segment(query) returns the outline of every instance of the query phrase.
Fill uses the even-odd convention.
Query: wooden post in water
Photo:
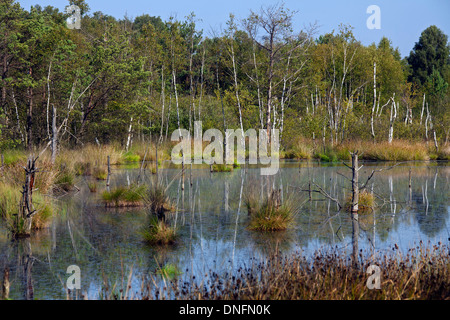
[[[358,176],[358,172],[360,168],[358,168],[358,151],[354,152],[351,152],[352,165],[351,170],[352,168],[352,193],[351,212],[352,214],[358,212],[359,193]]]
[[[109,187],[110,185],[110,177],[111,173],[110,162],[110,157],[108,154],[107,159],[107,169],[108,171],[107,175],[106,186]]]
[[[309,201],[313,200],[312,199],[312,195],[311,182],[311,178],[309,178],[308,191],[309,189]]]
[[[351,207],[352,229],[352,248],[353,246],[352,258],[354,267],[357,268],[358,266],[358,248],[359,226],[358,207],[359,197],[358,172],[362,167],[358,167],[358,151],[350,152],[352,161],[352,167],[351,165],[352,175],[352,198]]]

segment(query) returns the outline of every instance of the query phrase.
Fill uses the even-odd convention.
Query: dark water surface
[[[259,168],[236,169],[230,173],[210,173],[208,167],[194,167],[192,171],[186,170],[185,191],[181,191],[179,169],[168,166],[158,172],[166,183],[173,181],[169,188],[171,198],[177,208],[172,221],[176,226],[180,236],[177,245],[165,247],[148,245],[143,240],[138,230],[146,223],[146,210],[142,208],[105,209],[100,200],[105,182],[98,182],[98,193],[90,193],[87,184],[90,178],[84,177],[75,183],[81,190],[58,199],[58,213],[48,229],[37,232],[28,240],[11,241],[4,225],[0,225],[0,280],[6,266],[10,269],[11,299],[25,299],[31,284],[33,299],[66,299],[64,286],[69,275],[65,273],[69,265],[80,266],[82,291],[91,299],[97,298],[105,279],[118,290],[125,287],[130,273],[132,292],[140,292],[142,278],[151,276],[157,281],[164,281],[157,273],[158,267],[170,264],[178,268],[181,279],[200,279],[210,270],[217,272],[231,272],[241,266],[249,266],[279,249],[284,253],[299,252],[306,256],[317,250],[338,250],[342,255],[352,251],[352,221],[347,211],[338,209],[337,204],[314,192],[310,202],[308,192],[299,191],[307,188],[310,180],[342,203],[350,196],[351,182],[343,176],[350,177],[350,171],[344,165],[320,165],[316,162],[301,162],[282,161],[279,174],[271,177],[260,176]],[[450,233],[449,215],[450,211],[449,190],[450,166],[445,162],[407,162],[388,170],[377,172],[367,187],[376,197],[377,208],[372,212],[359,215],[358,248],[371,253],[391,252],[396,244],[402,253],[420,243],[449,243]],[[298,211],[292,229],[283,232],[263,233],[248,230],[248,217],[244,202],[245,193],[251,190],[264,194],[268,184],[281,189],[283,197],[294,196],[302,205]],[[114,167],[111,187],[133,183],[139,175],[139,166]],[[391,167],[390,163],[363,163],[364,167],[360,171],[360,183],[364,182],[373,170]],[[147,171],[141,176],[145,184],[156,177]],[[411,188],[409,188],[409,174],[411,168]]]

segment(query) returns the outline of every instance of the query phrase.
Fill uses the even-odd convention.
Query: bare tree
[[[268,58],[267,69],[267,87],[266,128],[269,138],[272,124],[271,119],[271,113],[273,102],[275,64],[280,55],[281,49],[290,43],[282,40],[289,38],[292,32],[292,18],[296,12],[291,11],[285,8],[283,4],[276,4],[265,7],[261,7],[259,13],[257,13],[251,10],[250,16],[243,21],[244,26],[254,43],[265,52]],[[260,27],[264,30],[265,34],[261,38],[259,34]]]

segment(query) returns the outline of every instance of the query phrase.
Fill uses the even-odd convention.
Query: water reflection
[[[169,247],[151,246],[142,241],[138,231],[147,219],[145,208],[105,209],[100,202],[102,192],[106,186],[99,184],[98,193],[91,193],[88,188],[89,176],[77,182],[80,192],[58,199],[60,212],[48,229],[38,232],[31,239],[12,242],[8,236],[5,226],[0,226],[0,270],[9,269],[10,287],[10,299],[66,299],[64,287],[67,267],[73,264],[80,266],[82,277],[82,292],[92,299],[97,297],[103,286],[119,291],[127,286],[127,277],[132,273],[131,284],[133,293],[141,291],[142,278],[155,277],[156,281],[164,281],[156,273],[164,265],[176,265],[181,272],[178,277],[187,281],[193,281],[209,270],[229,272],[254,259],[262,259],[278,251],[286,253],[300,251],[307,255],[323,247],[337,248],[343,254],[348,254],[357,265],[359,251],[368,249],[374,252],[390,249],[395,243],[404,251],[419,241],[445,242],[449,235],[449,167],[438,163],[410,163],[377,173],[366,189],[374,195],[377,206],[373,211],[352,216],[333,202],[316,193],[299,192],[313,183],[321,186],[328,194],[344,203],[349,196],[351,187],[345,177],[347,168],[340,166],[321,166],[314,162],[284,162],[277,176],[261,177],[257,168],[249,166],[226,173],[211,173],[208,167],[186,167],[186,181],[184,190],[179,168],[169,167],[158,170],[158,177],[169,187],[168,191],[175,208],[171,218],[180,236],[179,244]],[[257,190],[261,197],[274,189],[280,189],[283,201],[291,192],[303,204],[297,213],[293,228],[282,232],[264,233],[247,230],[249,219],[243,201],[245,193],[252,188]],[[157,178],[148,171],[137,168],[113,168],[110,188],[135,183],[149,183]],[[374,170],[391,164],[365,163],[360,175],[362,182]]]

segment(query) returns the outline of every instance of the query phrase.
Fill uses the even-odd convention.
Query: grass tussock
[[[212,172],[232,172],[235,167],[233,163],[233,165],[221,164],[213,164],[212,167]]]
[[[89,191],[93,193],[97,192],[97,183],[93,182],[88,182],[88,189],[91,190]]]
[[[250,220],[248,228],[251,230],[264,231],[269,231],[267,232],[285,230],[291,226],[297,211],[297,207],[295,204],[294,198],[288,197],[283,203],[281,200],[280,191],[274,190],[269,196],[265,196],[262,198],[254,192],[250,192],[246,195],[244,200]]]
[[[120,186],[110,191],[107,190],[102,193],[102,199],[106,207],[132,207],[139,206],[143,205],[143,197],[146,191],[146,187],[142,185],[140,186],[132,185],[127,187]]]
[[[169,225],[169,223],[164,219],[159,219],[154,215],[150,215],[150,217],[148,225],[141,229],[140,233],[146,242],[150,244],[167,245],[171,245],[175,243],[177,238],[177,234],[175,228]]]
[[[375,200],[373,193],[366,191],[368,190],[363,190],[359,192],[358,203],[358,212],[361,213],[365,213],[373,211],[376,205]],[[344,206],[345,210],[349,211],[351,210],[352,200],[352,196],[350,193],[347,198]]]
[[[168,186],[165,186],[162,182],[158,181],[157,183],[150,185],[145,194],[144,199],[149,209],[150,214],[155,215],[160,218],[164,217],[166,212],[173,211],[174,207],[170,198],[168,194]]]

